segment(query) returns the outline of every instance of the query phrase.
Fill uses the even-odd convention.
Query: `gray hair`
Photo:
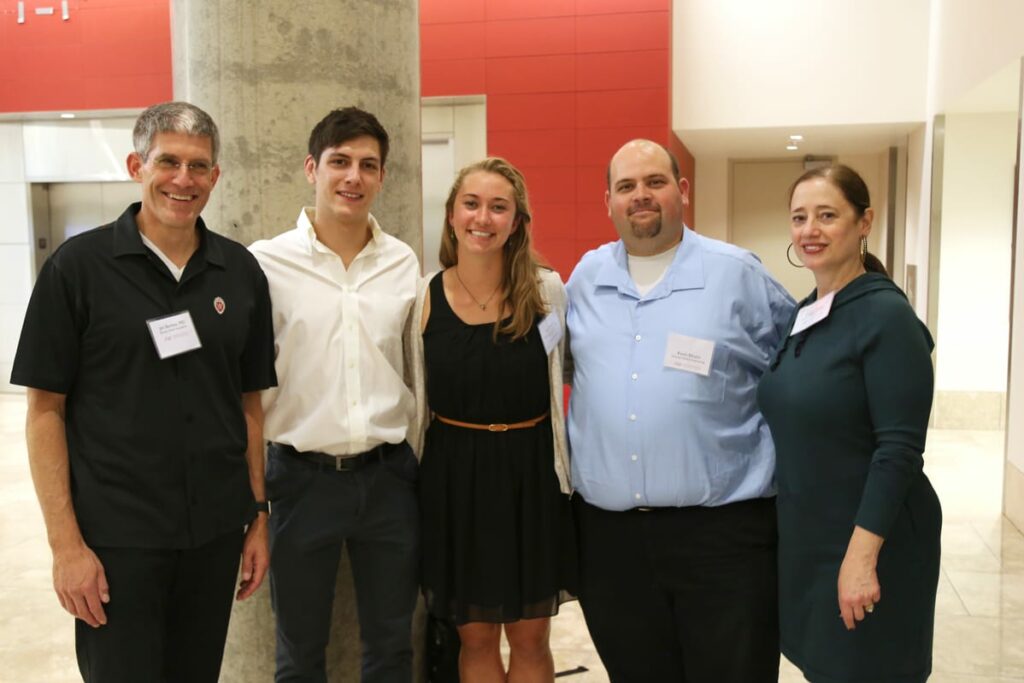
[[[159,133],[173,132],[186,134],[191,136],[206,137],[211,140],[212,162],[216,165],[219,152],[219,132],[213,120],[205,111],[187,102],[172,101],[151,106],[141,113],[134,126],[133,133],[133,142],[135,150],[142,160],[146,161],[153,145],[153,139]]]

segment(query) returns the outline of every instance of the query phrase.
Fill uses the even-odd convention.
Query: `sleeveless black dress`
[[[554,467],[552,424],[549,417],[534,427],[498,433],[458,427],[433,420],[427,432],[420,472],[420,499],[422,534],[422,583],[428,609],[433,615],[462,624],[469,622],[503,623],[557,614],[559,604],[574,597],[576,573],[576,547],[568,496],[561,493]],[[440,273],[430,283],[431,314],[423,334],[428,402],[435,415],[474,424],[515,423],[537,417],[550,411],[548,363],[536,324],[525,337],[514,342],[502,334],[495,344],[492,323],[469,325],[457,317],[447,302]]]

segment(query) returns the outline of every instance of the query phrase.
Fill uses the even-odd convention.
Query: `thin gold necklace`
[[[500,288],[500,283],[492,292],[482,304],[468,288],[463,281],[459,273],[457,264],[454,269],[456,274],[457,280],[478,307],[482,310],[486,310],[487,306]]]

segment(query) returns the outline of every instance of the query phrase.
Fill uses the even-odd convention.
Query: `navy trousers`
[[[272,507],[269,526],[271,546],[271,597],[276,619],[276,682],[281,683],[326,683],[326,649],[329,638],[336,577],[343,547],[347,547],[353,576],[361,635],[363,683],[409,683],[412,678],[411,622],[418,589],[419,526],[416,490],[418,462],[406,443],[384,449],[376,457],[367,459],[355,469],[338,471],[332,466],[309,461],[289,447],[271,443],[268,453],[267,490]]]

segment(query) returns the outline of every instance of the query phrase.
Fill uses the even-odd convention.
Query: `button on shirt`
[[[135,220],[141,204],[135,203],[116,222],[76,236],[59,247],[41,269],[27,311],[11,378],[12,383],[66,395],[66,434],[74,509],[84,537],[91,546],[150,548],[193,548],[230,531],[238,532],[255,515],[246,459],[247,431],[242,405],[242,392],[260,391],[274,384],[273,343],[267,282],[253,256],[241,245],[207,230],[201,218],[197,224],[200,243],[177,282],[161,259],[144,245]],[[161,361],[146,321],[188,310],[202,347]]]
[[[774,449],[768,428],[756,405],[756,386],[786,328],[795,305],[792,298],[751,253],[731,245],[712,240],[686,229],[672,264],[659,283],[641,297],[628,272],[626,249],[621,241],[605,245],[583,256],[567,285],[570,304],[567,321],[574,372],[568,424],[574,486],[589,503],[611,511],[640,507],[712,506],[773,495]],[[672,333],[715,343],[708,376],[665,366],[666,348]]]
[[[370,216],[371,239],[346,268],[338,255],[318,240],[312,223],[313,209],[305,207],[298,217],[296,228],[269,240],[258,241],[250,247],[270,282],[279,387],[264,393],[264,435],[270,440],[290,445],[300,451],[315,451],[338,455],[358,454],[383,443],[398,443],[405,439],[415,411],[413,395],[404,378],[403,332],[416,294],[419,266],[414,252],[404,243],[382,231],[374,217]]]

